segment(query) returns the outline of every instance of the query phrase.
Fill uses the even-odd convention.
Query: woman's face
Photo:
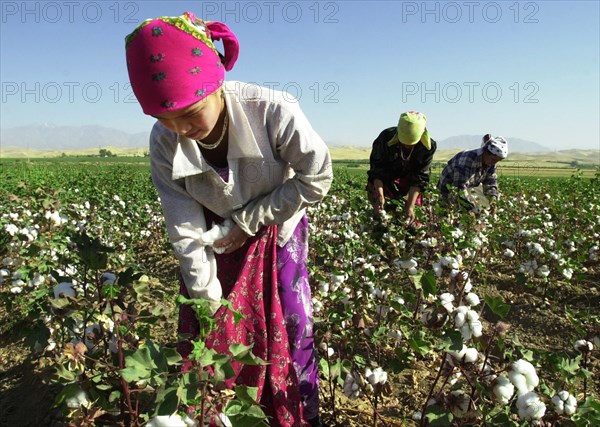
[[[184,108],[163,113],[153,116],[161,122],[164,126],[180,135],[196,140],[201,140],[207,137],[215,127],[223,107],[223,101],[221,95],[221,90],[218,90],[207,97],[189,106]]]
[[[502,160],[502,158],[498,156],[492,154],[486,150],[484,150],[482,158],[482,161],[484,165],[489,166],[495,165],[497,163]]]

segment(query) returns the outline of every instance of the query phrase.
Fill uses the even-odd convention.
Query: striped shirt
[[[442,172],[438,183],[438,187],[444,197],[449,195],[448,185],[454,187],[460,190],[476,187],[483,183],[484,194],[489,197],[498,197],[496,165],[487,166],[482,163],[483,148],[470,150],[462,151],[449,160]]]

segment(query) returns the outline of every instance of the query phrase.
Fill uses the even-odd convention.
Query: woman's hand
[[[249,237],[235,222],[232,228],[228,235],[221,239],[215,241],[213,246],[217,248],[226,248],[224,253],[227,254],[231,253],[243,246],[246,242]]]

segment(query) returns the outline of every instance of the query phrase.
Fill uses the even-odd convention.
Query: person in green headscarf
[[[414,111],[409,111],[401,114],[398,125],[383,130],[373,143],[370,158],[370,168],[368,172],[367,195],[376,213],[382,213],[391,200],[405,198],[404,207],[408,225],[412,225],[415,221],[414,206],[422,204],[422,194],[430,180],[430,169],[433,157],[437,147],[436,142],[430,137],[426,127],[427,118],[424,114]]]

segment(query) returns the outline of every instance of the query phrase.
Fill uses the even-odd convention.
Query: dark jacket
[[[396,131],[397,127],[390,127],[381,132],[377,138],[373,143],[370,158],[370,169],[368,172],[368,180],[372,183],[375,179],[379,179],[387,186],[392,186],[393,181],[397,178],[403,178],[408,180],[410,186],[420,187],[421,193],[429,183],[431,170],[430,169],[433,157],[437,147],[437,143],[431,138],[431,149],[427,150],[425,146],[421,143],[417,143],[408,161],[401,160],[400,151],[400,142],[389,147],[388,143],[392,138]]]

